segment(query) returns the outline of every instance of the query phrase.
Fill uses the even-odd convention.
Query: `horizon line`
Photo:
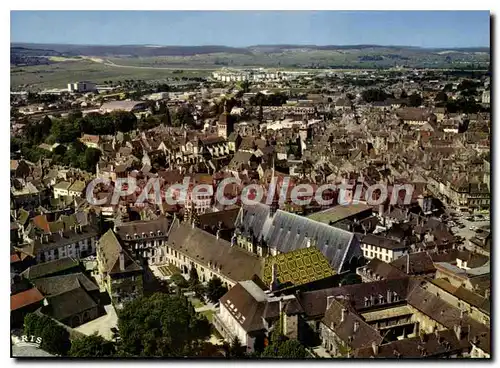
[[[168,45],[149,43],[116,44],[103,44],[81,43],[36,42],[28,41],[10,41],[11,45],[15,43],[22,44],[52,45],[83,46],[144,46],[167,47],[212,47],[216,46],[220,47],[237,48],[268,47],[281,47],[285,46],[300,47],[358,47],[391,47],[425,49],[462,49],[485,48],[491,49],[491,45],[485,46],[431,46],[433,47],[425,46],[401,45],[367,44],[327,44],[321,45],[313,44],[289,43],[257,44],[243,46],[230,46],[222,44],[172,44]]]

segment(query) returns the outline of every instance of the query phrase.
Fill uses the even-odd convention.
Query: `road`
[[[471,238],[476,235],[476,230],[470,230],[471,227],[476,227],[476,228],[485,230],[491,228],[491,224],[490,221],[470,221],[465,218],[469,216],[467,215],[460,217],[454,222],[465,225],[462,229],[457,226],[450,227],[454,235],[462,237],[466,240]]]
[[[117,327],[118,319],[115,309],[112,305],[105,305],[104,307],[106,314],[98,318],[79,326],[74,329],[75,330],[86,335],[92,335],[95,331],[99,335],[108,340],[112,340],[113,334],[110,328]]]
[[[90,58],[87,59],[89,60],[109,66],[113,67],[124,68],[140,69],[161,70],[205,70],[209,71],[212,70],[216,70],[216,68],[198,68],[181,66],[171,67],[163,67],[143,66],[123,65],[114,63],[108,59]]]

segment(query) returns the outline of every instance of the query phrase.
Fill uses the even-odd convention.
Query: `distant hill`
[[[251,51],[246,48],[238,48],[223,46],[212,45],[202,46],[167,46],[145,45],[80,45],[58,44],[44,44],[12,43],[11,47],[30,49],[49,49],[58,52],[67,56],[121,56],[142,57],[165,56],[188,56],[202,54],[222,53],[243,54],[251,54]]]
[[[160,63],[182,65],[247,66],[321,68],[383,68],[395,66],[422,67],[471,67],[488,68],[491,50],[487,47],[465,48],[424,48],[404,46],[362,45],[296,45],[292,44],[274,45],[257,45],[241,48],[216,45],[198,46],[127,45],[86,45],[11,43],[11,64],[19,65],[28,60],[40,63],[43,58],[51,63],[49,56],[64,56],[68,57],[87,56],[130,59],[129,60],[141,58],[138,62],[147,64],[149,59],[149,65],[160,66]]]

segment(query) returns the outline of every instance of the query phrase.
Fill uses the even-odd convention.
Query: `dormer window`
[[[143,232],[142,235],[143,239],[144,238],[146,237],[146,233]]]
[[[153,237],[154,235],[153,231],[150,231],[150,236]]]
[[[128,234],[126,234],[126,239],[130,239],[130,235]]]
[[[371,306],[371,303],[369,298],[367,297],[363,298],[365,299],[365,307],[367,307]]]

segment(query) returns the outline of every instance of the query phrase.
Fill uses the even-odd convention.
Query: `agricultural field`
[[[184,70],[180,74],[173,69],[138,68],[130,67],[121,67],[109,65],[103,62],[97,62],[90,60],[83,59],[76,61],[67,60],[47,65],[42,65],[15,67],[11,67],[11,80],[10,85],[12,90],[20,89],[39,90],[51,88],[65,88],[69,82],[84,80],[89,80],[99,84],[109,80],[116,81],[130,79],[153,80],[161,80],[176,77],[202,77],[210,74],[210,70]]]

